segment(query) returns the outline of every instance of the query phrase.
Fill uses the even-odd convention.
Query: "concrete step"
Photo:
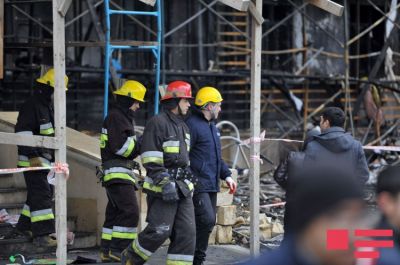
[[[5,223],[0,223],[0,240],[6,235],[10,233],[13,230],[13,226],[11,224]]]
[[[26,189],[20,188],[0,188],[0,200],[1,204],[13,204],[23,203],[26,201],[26,197],[27,193]]]
[[[77,229],[76,228],[77,217],[69,217],[68,215],[67,219],[67,223],[68,231],[71,231],[73,232]]]
[[[0,239],[0,255],[3,256],[12,255],[17,253],[32,254],[47,253],[55,250],[55,248],[46,248],[38,247],[33,244],[32,240],[27,239],[23,238],[16,239]],[[74,246],[68,246],[68,249],[75,249],[90,248],[96,246],[96,237],[95,233],[81,232],[75,234]]]
[[[26,188],[26,186],[22,172],[17,174],[0,174],[0,188]]]
[[[1,240],[4,236],[9,234],[14,228],[11,224],[7,223],[0,223],[0,238]],[[75,217],[68,217],[67,219],[67,223],[68,231],[70,231],[74,232],[76,228],[76,222],[77,218]]]
[[[10,203],[12,204],[1,203],[0,205],[0,209],[4,209],[9,213],[7,214],[13,215],[18,214],[18,215],[20,214],[22,209],[24,205],[24,203]]]
[[[15,187],[15,182],[13,174],[0,174],[0,188],[10,188]]]

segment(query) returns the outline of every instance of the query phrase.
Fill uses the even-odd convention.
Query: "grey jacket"
[[[356,178],[360,180],[360,182],[365,183],[369,177],[369,171],[365,156],[361,143],[353,138],[350,134],[345,132],[343,128],[339,127],[332,127],[315,137],[311,142],[309,142],[305,150],[306,158],[304,159],[312,165],[318,164],[319,165],[324,164],[332,166],[337,166],[342,168],[346,168],[346,170],[352,170]]]

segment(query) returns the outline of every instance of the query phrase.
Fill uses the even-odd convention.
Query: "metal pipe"
[[[382,17],[376,21],[369,27],[362,32],[357,35],[347,42],[349,46],[366,34],[383,22],[385,21],[386,17],[384,16]],[[399,3],[396,7],[397,10],[400,6],[400,4]],[[389,15],[392,11],[386,14]]]
[[[106,28],[105,36],[106,38],[105,44],[104,73],[104,92],[103,113],[103,118],[107,118],[106,117],[108,113],[108,102],[109,80],[109,76],[110,58],[112,51],[110,47],[110,26],[109,5],[109,1],[107,0],[104,3],[105,12]]]
[[[295,73],[295,75],[298,75],[302,73],[303,71],[304,70],[319,56],[324,49],[324,47],[321,47],[316,53],[312,55],[312,57],[307,60],[305,64],[298,69]]]
[[[198,50],[197,48],[198,53],[198,57],[199,69],[201,70],[205,70],[205,62],[204,49],[203,45],[202,45],[204,41],[203,36],[203,29],[204,31],[203,24],[203,16],[200,16],[198,20],[197,21],[197,36]],[[199,2],[197,5],[197,6],[199,10],[201,10],[201,6]]]
[[[263,32],[262,38],[266,37],[267,36],[275,30],[282,25],[288,20],[294,16],[298,11],[297,9],[292,12],[292,13],[288,15],[283,19],[272,27],[268,29],[264,34]],[[303,9],[308,5],[307,1],[306,3],[304,3],[298,8],[302,10]]]
[[[26,17],[34,22],[40,26],[45,30],[51,34],[52,35],[53,35],[53,31],[38,20],[31,16],[23,10],[16,6],[17,5],[13,5],[11,6],[22,14],[26,16]]]
[[[200,0],[198,0],[201,4],[205,6],[209,11],[215,15],[220,19],[236,30],[238,32],[247,39],[250,40],[251,40],[249,36],[244,32],[242,31],[232,23],[212,8],[207,5],[204,1]]]
[[[136,23],[140,26],[145,29],[152,34],[152,35],[157,36],[157,33],[153,31],[153,30],[144,24],[139,20],[132,15],[127,15],[127,17],[134,21]],[[115,1],[110,0],[110,4],[112,5],[119,10],[125,10],[121,6],[114,2]]]
[[[345,93],[345,107],[346,121],[347,119],[347,114],[349,114],[349,117],[352,134],[356,138],[355,131],[353,117],[352,110],[350,90],[350,80],[349,82],[350,75],[350,71],[349,50],[348,40],[349,38],[349,26],[348,24],[349,20],[348,11],[349,5],[347,0],[344,0],[344,7],[345,5],[344,14],[344,40],[345,38],[344,45],[344,53],[345,75],[344,85]]]
[[[157,18],[157,31],[158,29],[157,36],[157,56],[156,61],[157,59],[156,72],[156,77],[155,90],[154,101],[155,99],[154,106],[154,114],[158,114],[159,110],[159,88],[160,82],[161,52],[162,35],[163,25],[162,6],[161,1],[163,0],[157,0],[158,17]]]
[[[192,16],[188,19],[183,22],[176,27],[172,29],[168,32],[165,35],[164,33],[164,38],[166,38],[180,29],[185,26],[189,23],[195,19],[199,16],[202,15],[206,10],[207,12],[207,8],[204,8]],[[210,7],[216,4],[219,0],[215,0],[206,6]]]
[[[334,36],[329,32],[327,30],[320,26],[318,22],[317,22],[303,11],[303,10],[300,9],[299,6],[290,0],[286,0],[293,6],[301,13],[310,21],[320,29],[329,37],[336,42],[343,48],[343,43]]]
[[[65,28],[66,28],[74,23],[84,16],[88,14],[90,12],[88,8],[87,10],[86,10],[69,21],[65,24]],[[96,7],[103,3],[104,0],[102,0],[98,1],[95,5],[94,3],[94,7]]]

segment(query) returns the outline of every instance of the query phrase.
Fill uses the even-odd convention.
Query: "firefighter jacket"
[[[51,104],[51,100],[46,98],[43,94],[35,94],[25,102],[19,112],[17,123],[15,127],[15,134],[49,136],[54,137],[54,112]],[[50,166],[51,162],[54,162],[54,150],[44,148],[23,146],[18,146],[18,167],[29,167],[30,165],[29,159],[35,158],[39,158],[44,165]]]
[[[103,183],[106,186],[110,184],[117,183],[135,184],[136,182],[132,169],[134,169],[136,163],[132,160],[138,156],[140,147],[135,135],[134,128],[134,119],[128,110],[124,110],[117,105],[115,105],[110,110],[108,116],[104,119],[100,140],[100,144],[102,163],[104,172]]]
[[[190,135],[189,130],[183,119],[172,113],[167,111],[151,118],[148,123],[144,131],[141,148],[141,155],[142,163],[146,170],[147,176],[143,185],[143,190],[147,193],[154,195],[161,195],[162,187],[157,184],[167,176],[176,183],[183,196],[186,197],[193,191],[193,181],[189,166]]]

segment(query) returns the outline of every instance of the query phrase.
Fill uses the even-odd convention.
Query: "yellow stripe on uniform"
[[[143,248],[139,243],[138,238],[133,242],[132,242],[131,246],[135,253],[140,256],[143,260],[147,261],[150,257],[152,254],[153,253]]]
[[[52,209],[43,209],[45,210],[32,211],[31,214],[31,221],[32,223],[41,221],[45,221],[54,219],[54,215]]]
[[[102,229],[102,234],[101,238],[105,240],[112,240],[112,229],[104,227]]]
[[[163,151],[166,153],[179,153],[180,149],[180,142],[178,141],[167,141],[163,143]]]
[[[141,154],[142,163],[144,164],[149,163],[156,163],[162,165],[164,164],[163,155],[163,153],[159,151],[148,151]]]
[[[193,262],[193,255],[172,254],[171,254],[168,254],[167,256],[167,260],[166,264],[169,265],[191,265]]]
[[[51,122],[48,122],[50,123],[42,124],[40,126],[40,134],[43,135],[50,135],[55,133],[54,129]]]
[[[22,210],[21,215],[23,215],[29,218],[31,217],[30,211],[30,207],[29,206],[25,204]]]
[[[112,236],[113,238],[126,239],[132,239],[130,240],[136,239],[137,235],[137,228],[135,227],[128,227],[114,226],[112,232]]]

